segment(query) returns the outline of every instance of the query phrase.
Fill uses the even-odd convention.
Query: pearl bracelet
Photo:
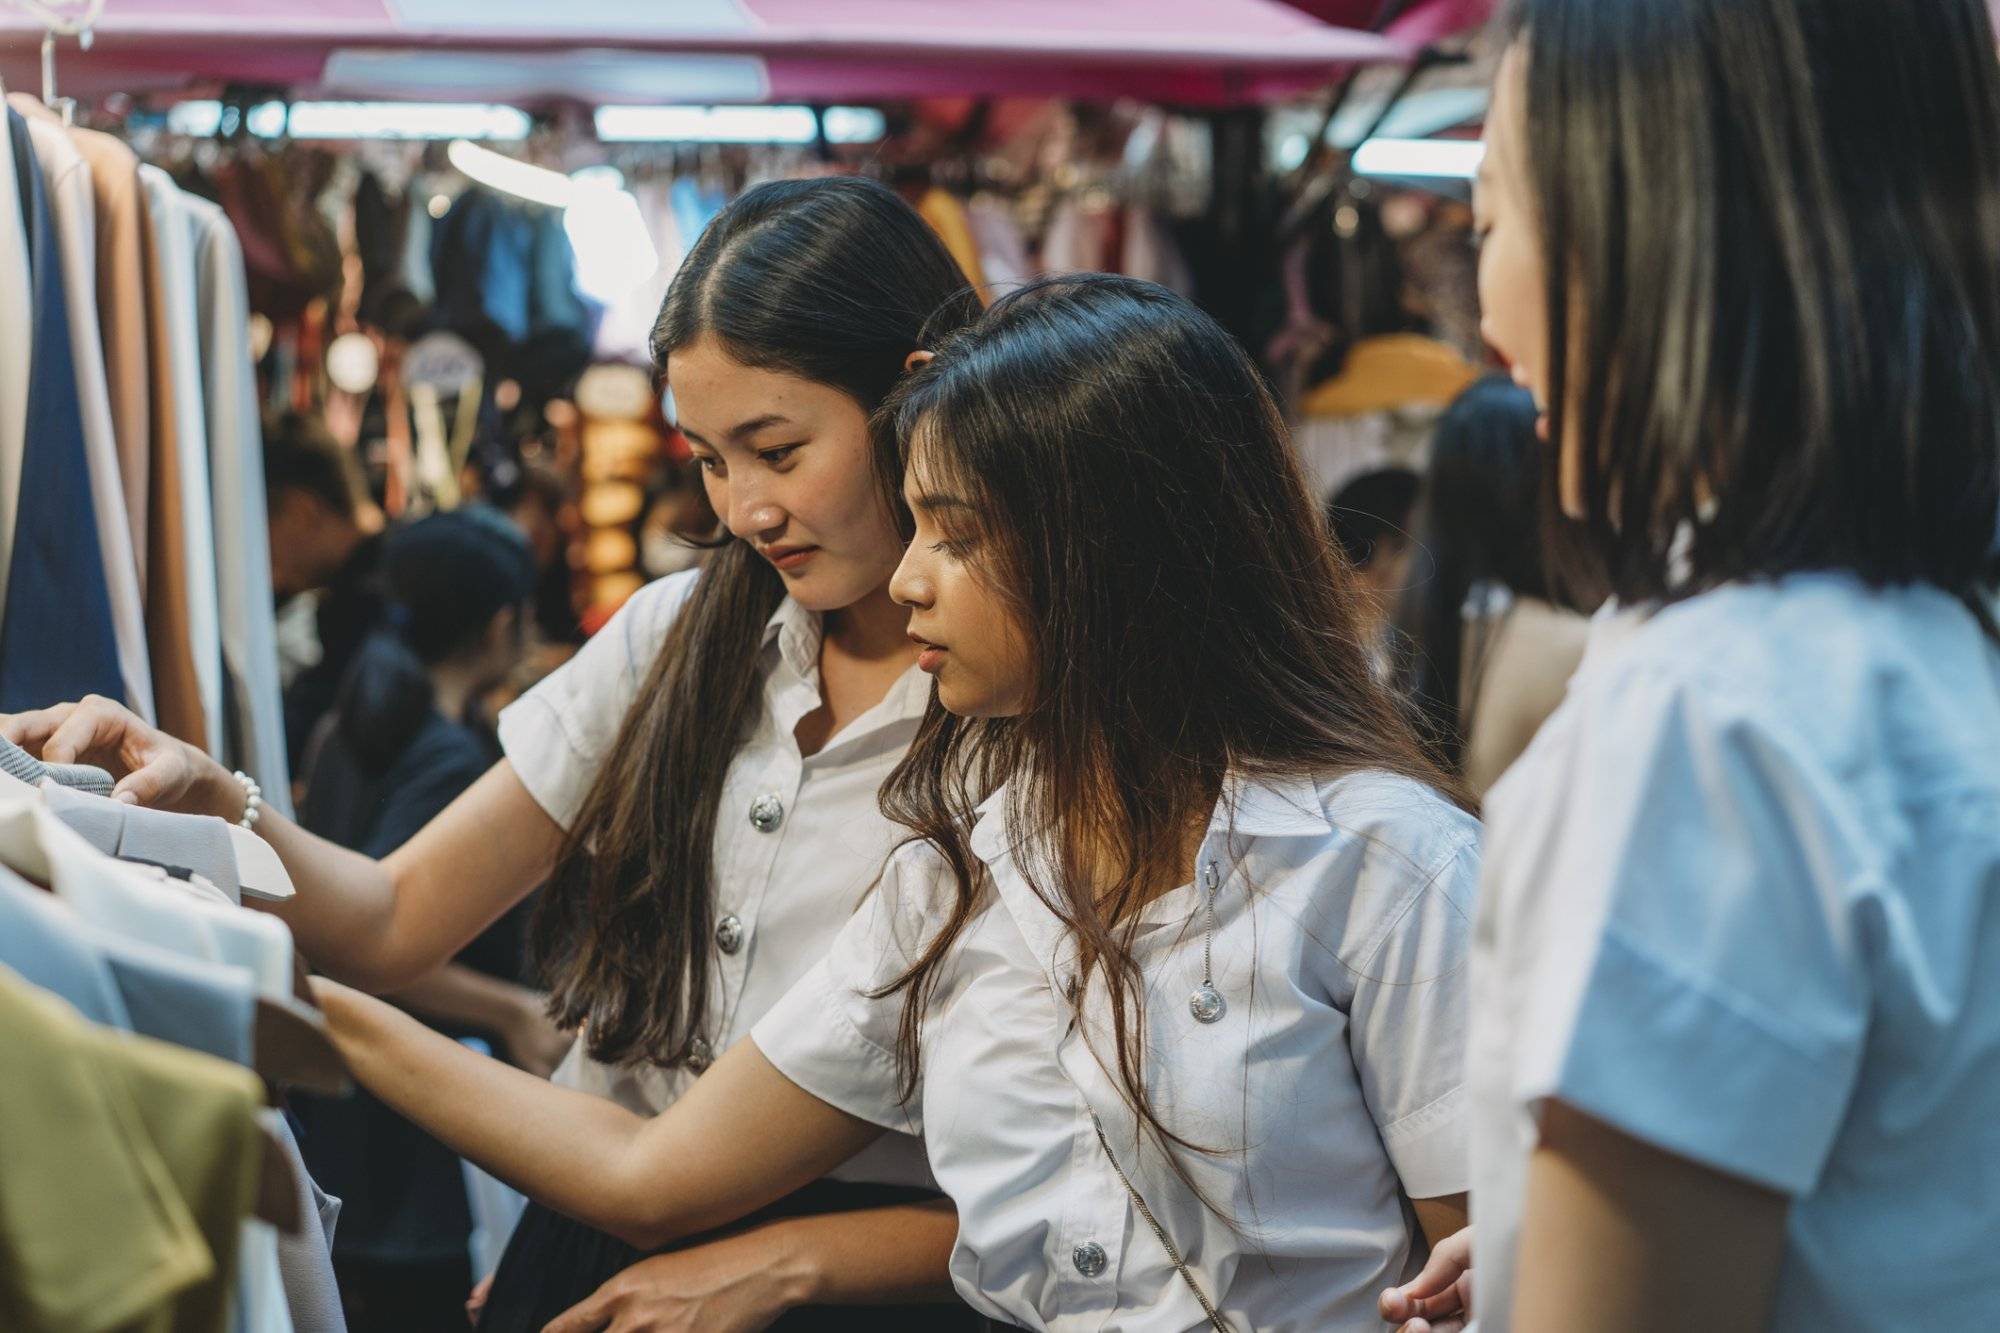
[[[238,822],[241,827],[253,830],[261,815],[262,802],[261,788],[257,782],[241,770],[233,772],[234,778],[243,786],[245,797],[245,807],[243,815]]]

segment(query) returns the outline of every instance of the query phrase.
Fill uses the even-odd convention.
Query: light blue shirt
[[[2000,1294],[2000,815],[2000,653],[1961,603],[1931,588],[1873,591],[1846,576],[1814,575],[1711,592],[1655,614],[1602,617],[1566,701],[1489,799],[1469,1045],[1477,1299],[1483,1333],[1507,1329],[1536,1104],[1552,1095],[1633,1137],[1791,1198],[1774,1329],[1809,1330],[1988,1327]]]

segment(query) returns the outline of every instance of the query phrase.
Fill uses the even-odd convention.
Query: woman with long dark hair
[[[875,794],[913,737],[928,694],[887,581],[900,556],[896,493],[883,490],[868,417],[898,380],[925,327],[954,329],[979,311],[950,255],[918,216],[883,186],[852,179],[772,183],[749,191],[711,222],[674,277],[652,343],[727,536],[700,568],[650,584],[565,667],[501,715],[504,760],[396,853],[378,862],[332,847],[265,811],[255,827],[282,855],[299,892],[280,912],[318,967],[373,990],[391,990],[437,965],[546,879],[532,934],[552,989],[552,1013],[581,1036],[556,1081],[637,1114],[667,1107],[820,957],[877,875],[895,839]],[[937,1199],[917,1143],[899,1135],[778,1202],[751,1228],[670,1254],[614,1277],[642,1252],[546,1210],[532,1209],[515,1233],[481,1321],[484,1330],[537,1329],[576,1301],[699,1330],[782,1328],[950,1328],[968,1312],[881,1305],[943,1295],[954,1220]],[[128,800],[237,818],[245,813],[246,790],[215,762],[100,699],[7,721],[6,734],[46,755],[87,754],[118,771]],[[796,1308],[861,1304],[876,1309],[802,1312]]]
[[[1479,197],[1485,330],[1545,411],[1544,495],[1565,578],[1615,596],[1563,704],[1490,799],[1469,1076],[1475,1107],[1476,1310],[1482,1330],[1796,1330],[1985,1327],[2000,1299],[1994,1114],[2000,1100],[2000,658],[1993,618],[2000,453],[2000,75],[1985,0],[1697,0],[1611,5],[1596,0],[1525,0],[1496,86]],[[1385,1304],[1399,1318],[1417,1295],[1439,1322],[1459,1317],[1445,1266]]]
[[[1279,412],[1245,353],[1212,319],[1164,289],[1125,278],[1046,281],[1005,298],[892,395],[882,420],[902,448],[913,538],[893,583],[937,696],[882,802],[911,837],[830,954],[680,1101],[650,1122],[460,1053],[377,1001],[325,986],[326,1008],[358,1079],[460,1149],[554,1206],[645,1242],[724,1224],[898,1128],[918,1129],[961,1223],[951,1269],[961,1295],[994,1318],[1037,1329],[1375,1329],[1377,1280],[1409,1271],[1428,1235],[1463,1217],[1458,1040],[1478,827],[1454,781],[1428,759],[1367,660],[1352,583],[1294,463]]]
[[[1532,394],[1499,375],[1478,381],[1456,399],[1437,425],[1414,525],[1419,549],[1398,614],[1404,688],[1419,712],[1422,731],[1439,760],[1462,774],[1476,796],[1483,797],[1559,704],[1584,647],[1587,621],[1554,601],[1546,574],[1540,525],[1537,412]]]

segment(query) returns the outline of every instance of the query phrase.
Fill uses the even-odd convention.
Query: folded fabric
[[[0,736],[0,771],[33,786],[47,778],[62,787],[109,797],[115,785],[111,774],[101,768],[85,765],[49,764],[32,756],[12,742]]]
[[[136,806],[70,788],[55,787],[43,790],[50,810],[99,850],[125,860],[190,871],[210,881],[234,902],[240,901],[241,890],[235,852],[227,823],[216,817],[179,814]]]

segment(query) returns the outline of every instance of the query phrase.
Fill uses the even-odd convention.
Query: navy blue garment
[[[95,693],[123,702],[124,691],[89,476],[61,260],[44,184],[25,120],[9,108],[7,115],[28,242],[32,293],[32,357],[14,545],[0,633],[0,712],[26,711]]]

